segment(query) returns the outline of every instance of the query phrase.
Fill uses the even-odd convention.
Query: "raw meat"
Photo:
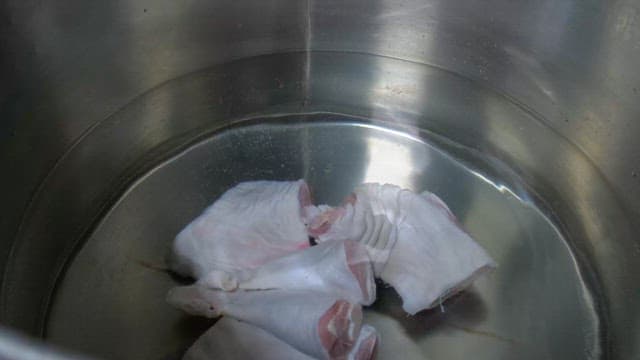
[[[313,210],[309,189],[303,180],[290,182],[264,181],[244,182],[227,191],[198,217],[179,233],[175,240],[170,265],[173,270],[183,275],[200,279],[213,271],[217,272],[209,278],[213,283],[223,281],[226,276],[220,273],[256,268],[269,261],[290,253],[309,247],[305,221],[306,213]]]
[[[183,360],[208,360],[212,359],[223,360],[236,360],[240,359],[253,360],[281,360],[285,359],[296,360],[312,360],[315,359],[297,350],[285,342],[280,340],[268,332],[258,327],[228,317],[224,317],[197,339],[184,355]]]
[[[378,334],[375,328],[372,326],[366,324],[362,326],[359,338],[347,357],[348,360],[367,360],[375,358],[378,340]]]
[[[365,184],[356,189],[345,205],[339,208],[328,208],[310,222],[310,234],[315,235],[318,241],[353,239],[365,244],[373,261],[376,274],[396,289],[403,300],[403,309],[413,315],[421,310],[434,307],[449,296],[467,286],[482,273],[495,267],[495,263],[483,249],[459,226],[455,217],[441,199],[430,193],[416,194],[393,185]]]
[[[435,194],[425,193],[420,196],[407,192],[401,196],[401,205],[407,212],[406,221],[398,225],[398,239],[382,273],[381,278],[393,286],[403,299],[403,308],[412,315],[424,309],[436,306],[445,299],[470,285],[479,275],[496,267],[496,263],[491,258],[458,224],[454,216],[442,201]]]
[[[228,317],[224,317],[197,339],[184,355],[183,360],[208,360],[213,358],[221,360],[235,360],[239,359],[254,360],[312,360],[315,359],[297,350],[285,342],[280,340],[268,332],[258,327]],[[359,338],[347,357],[348,360],[366,360],[373,359],[377,343],[377,332],[371,325],[363,325]]]
[[[397,239],[397,229],[396,224],[401,221],[403,215],[398,205],[398,188],[391,185],[364,184],[359,187],[348,197],[343,206],[332,208],[322,205],[317,208],[325,210],[311,220],[309,226],[309,234],[319,242],[331,240],[338,241],[343,241],[348,239],[355,240],[366,246],[373,263],[376,275],[379,276]]]
[[[365,247],[357,242],[351,240],[326,242],[302,251],[291,254],[272,261],[256,269],[238,273],[236,279],[225,278],[225,283],[230,284],[236,282],[239,288],[245,290],[260,290],[269,289],[292,290],[307,290],[321,292],[334,295],[339,298],[365,305],[369,305],[375,301],[376,290],[373,269]],[[207,287],[211,282],[203,284]]]
[[[362,311],[360,306],[327,294],[308,291],[290,291],[272,290],[227,292],[209,289],[196,285],[173,288],[166,297],[169,303],[190,313],[211,317],[226,315],[262,328],[305,354],[318,358],[338,358],[347,355],[359,337],[362,320]]]

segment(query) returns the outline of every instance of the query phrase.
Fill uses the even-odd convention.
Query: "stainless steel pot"
[[[321,201],[335,202],[360,181],[390,181],[418,190],[430,188],[448,201],[465,226],[501,262],[498,271],[466,294],[444,304],[445,312],[431,311],[409,320],[397,312],[397,298],[387,292],[369,318],[386,332],[382,352],[402,351],[408,356],[497,358],[630,359],[640,355],[640,250],[637,231],[640,227],[640,101],[640,4],[636,1],[439,1],[435,0],[361,1],[176,1],[42,2],[5,0],[0,6],[0,160],[4,168],[0,181],[0,262],[4,267],[0,304],[1,323],[69,349],[101,357],[160,358],[179,354],[209,323],[187,318],[164,305],[163,292],[175,282],[160,269],[164,251],[178,230],[232,183],[251,178],[309,179]],[[34,345],[6,335],[0,343],[0,354],[27,354]]]

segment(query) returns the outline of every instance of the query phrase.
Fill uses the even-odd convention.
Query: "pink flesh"
[[[321,235],[327,232],[334,223],[344,215],[345,210],[341,206],[336,208],[332,208],[324,212],[313,219],[309,227],[309,235],[316,237]]]
[[[170,267],[182,275],[200,278],[215,270],[230,272],[254,268],[287,254],[307,248],[309,243],[305,217],[299,215],[312,205],[302,206],[311,202],[311,194],[303,180],[293,182],[253,181],[240,183],[228,190],[179,233],[174,241]]]
[[[376,350],[377,344],[377,338],[376,333],[372,334],[363,341],[361,343],[354,356],[355,360],[370,360],[375,359]]]
[[[300,187],[299,192],[299,199],[301,207],[302,208],[312,205],[312,196],[309,188],[307,184],[303,183]]]
[[[356,195],[352,193],[343,200],[342,206],[337,207],[329,209],[312,219],[308,232],[310,236],[315,237],[321,236],[327,232],[335,222],[339,220],[345,213],[344,206],[348,204],[354,205],[356,201]]]
[[[318,323],[318,332],[322,346],[326,351],[330,358],[335,358],[347,354],[354,344],[356,340],[352,334],[349,334],[349,329],[353,321],[361,319],[361,309],[344,300],[338,300],[323,314]],[[335,334],[332,333],[329,328],[331,322],[333,322],[333,326],[335,330]]]
[[[353,241],[345,241],[344,243],[347,262],[350,270],[353,274],[357,280],[361,290],[363,294],[363,299],[369,299],[370,296],[367,285],[367,274],[370,269],[370,263],[365,262],[361,261],[356,262],[350,261],[355,257],[357,257],[357,251],[363,248],[359,248],[359,244]]]
[[[330,228],[331,224],[323,218],[319,220],[317,216],[317,218],[314,218],[308,232],[310,236],[315,237],[317,237],[327,232]],[[322,214],[318,217],[321,217],[325,214]]]

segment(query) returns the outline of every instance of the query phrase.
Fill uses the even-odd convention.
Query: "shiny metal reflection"
[[[640,148],[636,139],[640,129],[640,75],[636,70],[640,55],[639,5],[637,1],[592,2],[544,0],[539,2],[406,0],[323,0],[293,1],[285,0],[218,2],[207,1],[135,3],[126,0],[106,2],[69,1],[62,3],[7,0],[0,4],[0,157],[4,172],[0,179],[0,262],[5,268],[1,291],[0,318],[6,324],[40,336],[45,327],[55,286],[69,280],[61,270],[97,236],[97,227],[136,181],[142,179],[159,164],[218,131],[244,119],[260,121],[284,114],[304,114],[292,122],[321,123],[337,113],[358,118],[348,123],[364,126],[372,118],[385,129],[392,128],[444,150],[471,171],[504,190],[499,195],[539,209],[558,231],[545,234],[560,248],[526,247],[532,265],[535,259],[575,259],[576,267],[545,267],[547,276],[577,273],[574,286],[558,286],[567,292],[585,285],[587,292],[545,294],[535,305],[575,328],[573,332],[561,332],[567,327],[532,328],[554,338],[538,348],[562,359],[582,341],[586,346],[571,357],[629,359],[639,355],[640,311],[638,304],[640,253],[637,237],[640,220]],[[384,173],[380,154],[361,149],[385,149],[391,145],[363,144],[350,160],[356,165],[326,169],[313,161],[312,131],[303,131],[282,149],[299,152],[300,160],[284,174],[275,160],[267,162],[276,168],[250,176],[301,176],[313,179],[319,197],[336,203],[341,195],[333,189],[345,189],[366,178],[366,165],[371,165],[371,178],[398,180],[415,189],[424,184],[418,175],[433,167],[434,155],[427,159],[423,151],[396,154],[401,158],[393,172]],[[451,202],[467,204],[456,209],[482,237],[482,229],[502,228],[506,236],[529,238],[533,233],[519,233],[506,221],[481,222],[478,196],[465,187],[450,185],[459,190],[446,194]],[[575,317],[551,300],[583,298]],[[496,344],[480,335],[464,344]],[[238,158],[259,168],[248,152]],[[215,195],[216,191],[196,182],[203,194]],[[508,254],[512,247],[496,247],[493,252]],[[216,186],[221,189],[239,178],[229,178]],[[180,210],[193,216],[199,205]],[[323,140],[334,145],[341,134]],[[441,184],[457,183],[453,176]],[[511,346],[498,341],[501,351]],[[532,225],[519,215],[517,222]],[[447,340],[440,332],[432,338]],[[448,185],[433,190],[446,192]]]

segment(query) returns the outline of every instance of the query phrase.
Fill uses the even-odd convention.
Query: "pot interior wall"
[[[535,182],[548,171],[567,171],[567,160],[593,171],[594,187],[599,178],[576,148],[523,108],[478,83],[437,68],[385,58],[329,52],[313,54],[313,80],[309,89],[300,85],[309,54],[293,53],[245,59],[182,77],[149,92],[94,128],[68,153],[45,184],[32,213],[31,221],[51,224],[23,227],[22,240],[14,251],[5,285],[15,295],[4,299],[14,310],[10,315],[16,322],[28,320],[52,342],[108,358],[161,358],[178,354],[210,323],[186,317],[164,303],[164,293],[176,281],[163,271],[163,257],[175,233],[223,191],[241,180],[307,178],[320,201],[336,203],[357,184],[364,181],[391,182],[416,190],[430,189],[443,197],[468,229],[500,262],[500,269],[466,293],[444,304],[443,308],[410,318],[403,316],[398,298],[389,290],[382,291],[382,300],[367,315],[384,332],[383,356],[408,346],[412,356],[454,357],[471,351],[483,358],[508,357],[532,358],[549,357],[578,358],[605,355],[609,344],[608,313],[591,254],[582,252],[587,243],[573,241],[562,218],[551,212],[540,190],[563,183]],[[54,269],[44,278],[35,263]],[[66,216],[49,223],[55,212]],[[518,165],[517,172],[503,158]],[[52,239],[48,246],[42,246],[45,237]],[[543,162],[549,152],[558,155]],[[304,101],[310,92],[315,102]]]
[[[430,189],[447,200],[466,227],[497,258],[501,268],[466,293],[444,304],[444,314],[434,310],[409,319],[400,314],[398,300],[390,290],[382,291],[382,301],[366,315],[386,333],[381,355],[401,351],[417,356],[460,358],[471,352],[479,358],[590,358],[629,359],[640,353],[637,337],[640,326],[640,248],[637,237],[640,221],[640,149],[638,145],[640,76],[636,70],[640,56],[637,0],[589,3],[567,0],[542,2],[382,0],[333,1],[244,0],[228,3],[206,1],[135,3],[129,1],[42,3],[7,0],[0,5],[0,151],[0,161],[9,170],[0,177],[0,262],[4,267],[0,304],[1,323],[64,346],[104,357],[127,358],[175,356],[209,323],[186,318],[163,303],[164,291],[176,281],[156,270],[175,232],[229,186],[246,179],[308,179],[320,200],[335,203],[360,181],[389,181],[417,190]]]

